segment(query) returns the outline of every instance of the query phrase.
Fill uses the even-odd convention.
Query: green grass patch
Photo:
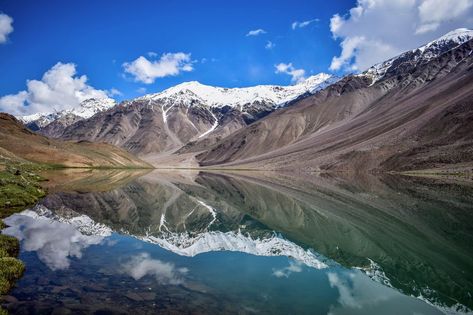
[[[25,269],[24,264],[18,259],[14,257],[0,257],[0,295],[3,295],[9,292],[14,285],[17,280],[22,276]]]
[[[2,219],[22,210],[26,207],[33,204],[46,195],[45,190],[38,184],[45,179],[36,173],[38,171],[50,169],[51,166],[32,163],[11,162],[3,163],[0,162],[0,230],[7,228]],[[17,280],[23,275],[25,268],[24,264],[17,258],[19,253],[19,242],[16,238],[6,235],[0,234],[0,296],[8,293],[12,288]],[[6,310],[0,308],[0,315],[7,314]]]
[[[17,257],[19,253],[19,241],[15,238],[11,236],[0,234],[0,258],[5,257]]]
[[[19,242],[16,238],[6,235],[0,234],[0,296],[8,293],[13,287],[18,279],[21,278],[24,272],[25,268],[24,264],[20,260],[16,258],[19,253]],[[0,308],[0,315],[7,314],[9,313],[5,310]]]
[[[8,165],[5,171],[0,171],[0,208],[10,208],[27,206],[36,202],[40,198],[45,197],[45,192],[38,183],[45,179],[28,169],[21,169],[14,166]]]

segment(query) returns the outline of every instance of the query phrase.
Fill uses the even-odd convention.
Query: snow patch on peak
[[[444,35],[435,40],[415,49],[408,51],[388,60],[377,64],[373,66],[360,75],[372,78],[372,84],[373,84],[382,79],[394,63],[400,60],[406,59],[413,62],[418,63],[422,61],[428,61],[472,39],[473,39],[473,31],[465,28],[459,28]]]
[[[196,81],[185,82],[167,89],[159,93],[146,95],[140,98],[142,100],[162,101],[162,106],[167,106],[171,103],[179,103],[187,106],[191,106],[197,103],[211,107],[221,107],[226,106],[243,108],[244,105],[251,104],[258,102],[264,102],[273,105],[283,105],[292,100],[306,93],[313,93],[337,81],[339,79],[329,74],[322,73],[312,76],[300,83],[288,86],[266,85],[260,85],[251,87],[237,88],[233,88],[215,87],[202,84]]]
[[[420,51],[423,55],[423,57],[429,59],[435,57],[448,50],[464,43],[472,39],[473,37],[473,31],[465,28],[461,28],[452,31],[429,43],[416,49],[412,50],[412,52]]]
[[[116,100],[109,98],[98,99],[92,98],[82,102],[79,107],[73,109],[71,112],[72,113],[83,118],[89,118],[96,114],[96,113],[104,111],[109,109],[116,105]]]
[[[296,85],[296,86],[300,86],[311,92],[315,92],[315,90],[320,89],[329,85],[336,82],[337,78],[329,74],[325,73],[319,73],[319,74],[312,76],[309,77],[303,81]]]
[[[458,28],[458,29],[451,31],[426,45],[424,46],[429,46],[435,43],[441,42],[444,41],[453,41],[457,43],[457,44],[461,44],[473,38],[473,30],[472,30],[465,28]]]
[[[23,116],[17,116],[18,119],[22,122],[26,124],[28,123],[35,122],[40,127],[44,127],[46,126],[53,121],[59,118],[60,117],[60,113],[58,112],[54,112],[56,113],[37,113],[29,115]]]
[[[65,116],[70,115],[74,115],[85,119],[89,118],[98,113],[109,109],[116,105],[116,100],[109,98],[96,99],[98,98],[92,98],[83,101],[76,107],[72,109],[49,113],[38,113],[30,115],[16,117],[25,124],[29,123],[34,122],[41,128],[46,126],[50,123]]]

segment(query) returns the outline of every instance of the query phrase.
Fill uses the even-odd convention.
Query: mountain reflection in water
[[[13,299],[7,305],[12,314],[58,310],[88,313],[103,311],[117,313],[134,310],[140,313],[152,313],[158,311],[182,313],[249,313],[348,314],[411,313],[434,314],[442,312],[463,313],[472,308],[473,268],[473,187],[413,177],[388,176],[376,177],[367,175],[348,178],[241,172],[230,174],[153,172],[140,177],[101,174],[99,184],[94,184],[94,176],[81,177],[80,186],[54,187],[53,192],[33,208],[8,219],[6,232],[22,240],[22,257],[27,263],[27,273],[12,293]],[[113,185],[107,185],[106,177],[113,179]],[[411,295],[436,306],[434,308]]]

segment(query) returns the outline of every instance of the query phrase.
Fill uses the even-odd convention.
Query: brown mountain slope
[[[134,157],[130,154],[123,150],[107,144],[92,143],[86,142],[67,142],[56,140],[52,140],[40,135],[34,133],[25,128],[17,119],[8,114],[0,113],[0,154],[6,158],[17,157],[33,162],[51,164],[72,167],[99,167],[122,168],[134,167],[137,168],[148,168],[152,166]]]
[[[38,131],[44,135],[67,140],[83,140],[109,143],[123,148],[158,166],[172,162],[177,151],[181,154],[176,162],[182,166],[183,156],[190,157],[184,164],[196,166],[194,154],[207,149],[225,137],[280,108],[292,105],[296,100],[324,87],[339,79],[326,74],[320,74],[307,78],[304,82],[288,87],[265,85],[243,88],[223,88],[204,85],[197,82],[185,82],[155,94],[149,94],[139,98],[123,102],[107,111],[99,113],[88,119],[73,121],[65,115]]]
[[[96,115],[89,119],[77,122],[66,129],[60,138],[70,140],[84,140],[109,143],[123,148],[148,160],[153,160],[156,155],[167,154],[176,150],[190,141],[197,141],[199,136],[211,128],[214,122],[210,109],[198,104],[190,108],[181,103],[167,108],[163,111],[163,105],[160,101],[140,100],[135,100],[120,105],[108,111]],[[235,116],[235,123],[230,122],[229,127],[236,123],[238,129],[246,124]],[[216,135],[222,133],[226,136],[230,133],[227,129],[214,134]]]
[[[371,84],[371,79],[368,75],[349,76],[315,95],[307,98],[292,107],[276,112],[220,141],[211,149],[197,156],[201,166],[218,166],[251,168],[316,170],[320,169],[343,170],[406,170],[432,168],[455,164],[473,164],[473,54],[473,42],[471,41],[446,52],[437,57],[419,64],[415,58],[404,60],[394,67],[381,81]]]

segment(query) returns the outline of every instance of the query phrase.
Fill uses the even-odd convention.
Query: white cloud
[[[94,235],[85,235],[79,232],[77,228],[72,225],[66,223],[54,221],[44,218],[35,218],[30,216],[19,214],[15,214],[7,219],[9,227],[5,230],[5,234],[13,236],[22,241],[22,250],[28,252],[35,252],[40,260],[52,270],[59,270],[68,269],[71,263],[70,258],[74,257],[78,258],[82,258],[82,252],[91,245],[101,244],[105,237]]]
[[[112,88],[108,93],[108,95],[113,97],[114,96],[122,96],[123,94],[122,92],[115,88]]]
[[[146,87],[141,87],[137,89],[136,92],[137,92],[141,94],[145,94],[147,91]]]
[[[302,268],[303,264],[301,262],[295,261],[290,261],[289,266],[279,269],[273,269],[273,275],[279,278],[283,277],[287,278],[293,273],[298,273],[302,272]]]
[[[143,56],[138,57],[137,59],[131,62],[127,62],[123,64],[126,73],[133,75],[135,80],[147,84],[151,84],[158,78],[169,76],[175,76],[179,74],[183,71],[186,72],[193,71],[193,67],[191,58],[191,54],[180,52],[176,53],[164,53],[159,60],[151,61]]]
[[[209,59],[204,57],[204,59],[203,57],[200,61],[200,63],[204,64],[210,62],[216,62],[219,60],[215,58],[211,58]]]
[[[291,28],[294,30],[298,28],[302,28],[306,27],[312,23],[314,22],[318,22],[321,21],[317,18],[314,19],[300,22],[298,21],[296,21],[291,24]]]
[[[265,30],[261,29],[257,29],[255,30],[251,30],[245,35],[248,36],[256,36],[268,33]]]
[[[301,69],[295,69],[292,63],[284,64],[286,63],[282,63],[275,65],[276,70],[275,73],[282,73],[290,75],[292,77],[291,80],[292,82],[297,83],[302,82],[305,78],[305,70]]]
[[[140,253],[121,266],[124,272],[136,280],[138,280],[148,275],[150,276],[154,276],[159,283],[177,285],[184,282],[183,276],[188,272],[188,268],[176,268],[174,264],[166,262],[156,259],[152,259],[148,253]]]
[[[358,0],[356,7],[352,8],[346,16],[334,15],[331,20],[330,27],[333,37],[342,40],[340,44],[342,51],[340,55],[333,58],[330,70],[364,70],[373,65],[408,50],[413,49],[441,36],[452,30],[463,27],[473,27],[473,0]]]
[[[22,91],[15,94],[7,95],[0,98],[0,112],[7,112],[16,115],[18,114],[33,113],[33,111],[29,111],[31,108],[24,106],[27,100],[28,96],[28,92]]]
[[[472,13],[473,0],[453,0],[449,1],[443,0],[425,0],[418,6],[420,20],[422,24],[416,30],[417,33],[422,33],[434,31],[444,23],[459,18],[465,17],[464,14],[468,12]],[[471,20],[471,14],[465,16]]]
[[[337,273],[328,271],[327,275],[330,286],[338,291],[338,297],[337,302],[330,306],[330,314],[366,314],[368,309],[373,313],[381,314],[385,310],[395,306],[401,309],[398,313],[403,313],[402,306],[404,296],[391,288],[375,282],[359,271],[344,271]],[[408,310],[409,305],[405,306]]]
[[[4,111],[16,115],[26,115],[41,112],[50,112],[74,108],[83,101],[90,98],[106,98],[110,95],[116,94],[117,90],[108,91],[96,89],[86,83],[88,79],[86,75],[77,76],[76,69],[76,65],[72,63],[63,63],[59,62],[45,73],[41,80],[27,80],[27,90],[18,92],[17,94],[7,95],[0,98],[0,111]]]
[[[274,48],[275,46],[276,45],[272,42],[268,40],[265,45],[265,49],[268,49],[269,50]]]
[[[354,274],[348,274],[348,277],[345,278],[339,277],[339,275],[333,272],[327,273],[330,286],[333,288],[337,288],[339,292],[339,296],[338,300],[341,305],[346,307],[355,308],[361,308],[361,303],[355,299],[355,295],[353,287],[350,282],[353,282],[353,279],[356,279]]]
[[[13,21],[13,19],[9,16],[3,13],[0,13],[0,44],[6,42],[8,38],[8,35],[13,32],[14,29],[12,25]]]

